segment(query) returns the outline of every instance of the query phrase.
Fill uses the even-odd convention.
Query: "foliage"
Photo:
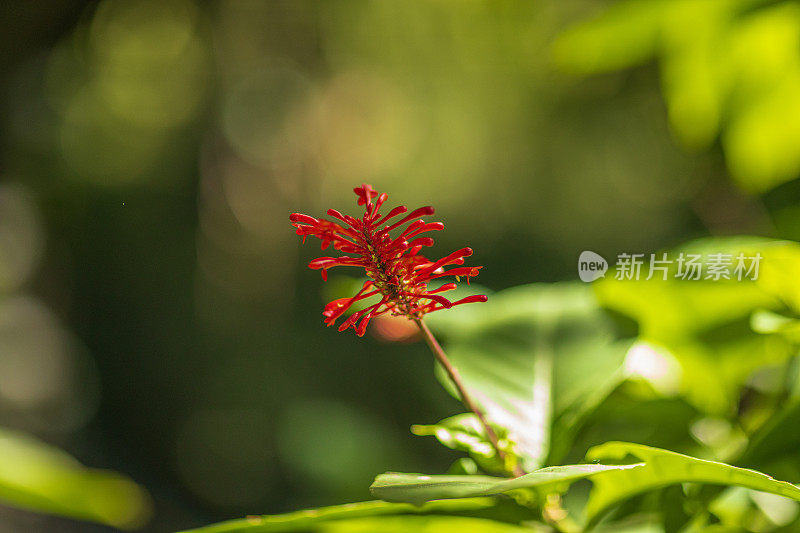
[[[412,503],[418,505],[435,500],[505,494],[519,495],[522,501],[536,500],[536,495],[546,495],[551,492],[557,492],[567,487],[574,480],[602,477],[603,473],[614,470],[625,470],[642,466],[643,464],[612,466],[596,464],[549,467],[512,479],[483,476],[437,476],[389,473],[377,477],[371,488],[372,493],[387,501]]]
[[[776,531],[796,519],[800,490],[797,486],[748,467],[762,467],[800,480],[800,463],[794,454],[798,441],[798,378],[794,365],[798,353],[796,284],[787,273],[800,271],[800,247],[797,243],[750,238],[713,238],[689,243],[669,253],[758,253],[763,256],[760,274],[755,280],[681,280],[670,270],[667,280],[622,281],[613,270],[592,285],[570,283],[523,286],[492,294],[486,304],[458,309],[430,319],[431,326],[443,336],[454,364],[496,428],[505,451],[530,472],[517,478],[501,477],[511,469],[498,458],[473,414],[463,414],[412,429],[468,456],[457,460],[449,475],[389,473],[377,476],[370,490],[387,504],[372,503],[225,523],[201,531],[360,531],[366,528],[405,531],[417,527],[433,530],[512,531],[535,524],[544,530],[577,531],[592,527],[613,531],[722,531],[755,528],[760,531]],[[672,451],[648,444],[664,441],[659,431],[669,427],[671,417],[689,427],[685,435],[670,434]],[[642,443],[619,442],[633,427]],[[517,514],[499,508],[512,504],[532,514]],[[581,457],[589,444],[583,463],[562,465],[565,459]],[[481,516],[462,516],[467,509]],[[664,386],[670,373],[673,386]],[[484,514],[497,506],[497,515]]]
[[[748,238],[700,240],[670,253],[757,252],[766,257],[759,280],[751,281],[616,280],[613,270],[595,284],[553,283],[518,286],[493,294],[474,285],[458,298],[490,293],[489,304],[433,314],[429,320],[500,439],[501,461],[475,415],[449,410],[433,376],[426,375],[422,347],[332,338],[328,329],[312,327],[319,296],[296,267],[309,259],[277,231],[289,207],[315,213],[356,177],[397,191],[398,199],[437,203],[449,221],[444,246],[474,245],[483,283],[497,287],[574,278],[573,252],[588,245],[602,253],[660,249],[696,235],[752,233],[800,239],[800,154],[800,6],[797,0],[610,0],[606,2],[440,2],[223,2],[98,0],[80,14],[78,3],[19,3],[1,62],[5,100],[0,225],[0,423],[77,445],[88,464],[123,464],[158,487],[160,519],[175,525],[195,513],[217,517],[368,496],[369,477],[387,469],[432,473],[378,475],[372,491],[386,500],[225,522],[205,531],[581,531],[800,531],[793,482],[800,482],[800,247],[794,242]],[[6,505],[132,528],[148,513],[149,496],[122,475],[91,469],[25,435],[0,430],[0,497]],[[411,341],[416,329],[377,319],[372,332],[382,341]],[[55,311],[53,319],[31,311],[29,302],[41,300]],[[357,293],[364,279],[349,292],[332,286],[329,301]],[[456,393],[438,365],[434,374],[454,397]],[[591,78],[579,80],[550,71],[552,58],[561,71]],[[398,437],[407,420],[419,439]],[[506,476],[521,465],[530,473],[512,481]],[[665,109],[651,82],[659,76]],[[362,299],[350,308],[357,313],[372,305]],[[743,191],[729,189],[727,170]]]
[[[662,87],[673,132],[682,144],[693,150],[709,148],[719,134],[732,175],[747,191],[763,192],[795,178],[800,170],[800,147],[797,132],[800,127],[800,51],[800,7],[794,2],[775,2],[767,0],[628,0],[615,4],[596,18],[577,25],[562,35],[555,47],[555,59],[566,70],[581,74],[595,74],[639,65],[655,57],[659,57]]]
[[[454,513],[480,510],[495,505],[491,498],[475,498],[442,502],[432,502],[418,506],[407,504],[378,501],[369,501],[295,512],[282,515],[258,517],[254,516],[239,520],[234,520],[194,530],[205,533],[234,533],[239,531],[258,532],[256,531],[273,532],[306,530],[311,527],[324,527],[330,522],[336,522],[339,527],[346,523],[351,524],[359,522],[352,522],[366,517],[395,516],[404,516],[403,520],[408,520],[408,514]]]
[[[0,429],[0,498],[4,503],[35,511],[97,522],[126,529],[140,526],[150,516],[150,499],[147,493],[127,477],[113,472],[86,468],[65,453],[30,437],[10,430]]]

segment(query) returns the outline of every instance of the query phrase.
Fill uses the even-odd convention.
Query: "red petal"
[[[344,222],[349,225],[355,229],[358,229],[359,222],[356,219],[349,215],[344,215],[338,211],[334,209],[328,209],[327,214],[336,218]]]
[[[417,271],[415,277],[417,279],[423,278],[432,272],[443,266],[451,264],[458,264],[459,261],[463,263],[463,257],[471,256],[473,252],[471,248],[463,248],[457,251],[456,251],[428,266]]]
[[[395,228],[412,219],[421,216],[428,216],[434,214],[435,210],[432,206],[427,206],[416,209],[408,215],[399,221],[381,230],[381,234],[390,231]]]
[[[375,221],[375,225],[380,225],[384,223],[390,219],[407,211],[407,208],[404,206],[399,206],[394,208],[386,215],[376,222]]]
[[[304,224],[315,225],[321,221],[313,217],[304,214],[298,213],[292,213],[289,218],[291,222]]]
[[[485,295],[471,295],[455,302],[451,305],[458,305],[468,303],[482,302],[486,302],[489,298]]]
[[[447,283],[436,289],[429,291],[426,292],[429,294],[433,294],[447,291],[456,289],[458,284],[454,283]]]

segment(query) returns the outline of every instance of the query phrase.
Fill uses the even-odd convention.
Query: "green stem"
[[[451,364],[444,351],[424,321],[420,318],[415,320],[423,335],[426,342],[438,361],[445,370],[449,378],[457,390],[460,398],[465,407],[470,411],[475,414],[482,425],[487,436],[498,456],[504,465],[508,464],[505,452],[501,449],[498,437],[494,430],[492,429],[483,413],[468,393],[466,388],[457,369]],[[525,474],[525,473],[518,464],[514,464],[513,471],[514,477],[518,477]]]

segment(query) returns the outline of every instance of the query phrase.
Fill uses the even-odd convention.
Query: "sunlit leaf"
[[[720,485],[733,485],[784,496],[800,502],[800,488],[787,482],[776,480],[760,472],[736,467],[723,463],[699,459],[670,451],[637,444],[618,442],[611,442],[589,449],[586,460],[621,461],[627,460],[644,462],[643,466],[625,470],[610,470],[592,478],[593,486],[586,509],[586,515],[590,522],[596,521],[602,513],[614,505],[636,494],[678,483],[693,482]]]
[[[434,436],[443,444],[452,449],[467,452],[485,471],[501,473],[506,471],[506,466],[501,463],[493,447],[486,436],[486,432],[477,417],[472,412],[454,416],[431,425],[412,425],[412,433],[421,436]],[[505,429],[495,428],[504,452],[513,453],[505,436]]]
[[[0,500],[6,504],[34,511],[97,522],[121,528],[132,528],[140,525],[150,516],[150,499],[145,491],[125,476],[109,471],[86,468],[69,455],[31,437],[10,430],[0,429]]]
[[[756,310],[751,317],[751,327],[756,333],[769,334],[777,334],[786,338],[796,344],[800,344],[800,319],[793,318],[777,313],[766,310]]]
[[[751,316],[764,310],[787,311],[798,305],[798,284],[789,274],[800,267],[800,245],[790,242],[753,238],[716,238],[699,240],[668,253],[674,262],[682,253],[699,255],[705,258],[710,254],[730,254],[734,270],[738,253],[748,257],[762,256],[757,279],[709,279],[685,280],[676,278],[676,262],[665,281],[659,273],[648,281],[646,264],[639,280],[616,280],[613,272],[593,285],[603,306],[633,318],[639,323],[641,340],[666,348],[682,366],[682,391],[695,406],[711,413],[722,414],[732,413],[738,402],[738,393],[753,372],[767,365],[781,363],[794,353],[791,343],[781,336],[758,333],[751,328]]]
[[[642,64],[654,57],[660,61],[662,86],[672,128],[678,140],[691,149],[709,149],[720,133],[726,159],[733,178],[746,190],[760,194],[796,177],[800,171],[800,103],[800,8],[793,2],[772,2],[760,0],[629,0],[616,3],[594,18],[571,27],[555,42],[554,53],[556,61],[563,70],[579,74],[608,72]]]
[[[323,524],[317,531],[333,533],[370,533],[374,532],[389,533],[407,533],[411,531],[425,533],[462,533],[467,531],[473,533],[530,533],[530,528],[500,522],[477,518],[441,516],[395,516],[382,518],[367,518],[337,521]]]
[[[454,513],[484,509],[494,506],[493,498],[472,498],[459,500],[434,502],[419,506],[402,503],[391,503],[383,501],[369,501],[305,510],[279,515],[253,516],[241,519],[232,520],[192,530],[197,533],[278,532],[319,530],[318,528],[328,525],[333,522],[344,521],[348,522],[356,519],[381,516],[434,513]]]
[[[643,465],[629,465],[613,466],[598,464],[584,464],[549,467],[512,479],[487,476],[459,476],[388,473],[378,476],[370,488],[374,495],[388,501],[412,503],[418,505],[432,500],[496,495],[528,489],[533,489],[539,492],[561,491],[576,480],[590,478],[608,471],[634,469]]]

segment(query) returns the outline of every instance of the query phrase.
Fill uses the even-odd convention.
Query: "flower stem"
[[[427,344],[435,356],[437,361],[442,365],[451,381],[456,388],[462,402],[467,409],[476,415],[482,425],[489,440],[501,461],[504,465],[508,464],[506,454],[500,447],[498,436],[489,424],[483,413],[468,393],[458,371],[450,362],[441,346],[423,320],[420,318],[414,320],[420,329]],[[513,464],[513,477],[519,477],[525,473],[518,464]]]

